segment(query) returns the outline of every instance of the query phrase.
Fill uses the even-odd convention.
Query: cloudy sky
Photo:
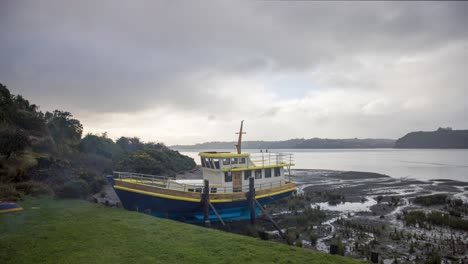
[[[107,132],[110,137],[137,136],[146,141],[161,141],[170,145],[219,140],[234,140],[240,120],[245,120],[246,140],[279,140],[298,137],[359,138],[397,138],[410,131],[433,130],[440,126],[449,126],[460,129],[468,129],[468,2],[382,2],[234,1],[24,1],[0,1],[0,80],[15,94],[20,94],[40,106],[42,111],[58,109],[68,110],[83,123],[86,134]]]

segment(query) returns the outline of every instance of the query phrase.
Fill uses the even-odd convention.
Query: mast
[[[242,138],[242,134],[246,134],[246,132],[243,132],[243,124],[244,120],[242,120],[241,123],[240,127],[240,131],[235,134],[239,134],[238,141],[237,145],[235,145],[237,150],[237,153],[240,154],[241,154],[241,148]]]

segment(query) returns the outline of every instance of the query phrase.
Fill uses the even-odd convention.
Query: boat
[[[10,201],[0,201],[0,214],[2,213],[15,212],[23,210],[23,209],[21,206],[14,202]]]
[[[242,120],[239,135],[238,142],[236,146],[237,153],[212,151],[199,153],[203,179],[187,180],[129,172],[114,172],[108,179],[125,209],[142,212],[155,216],[186,222],[221,221],[250,219],[254,213],[257,218],[260,208],[270,203],[287,197],[296,192],[296,185],[289,177],[293,160],[292,154],[284,153],[273,153],[266,150],[259,153],[242,153],[241,149],[243,122]]]

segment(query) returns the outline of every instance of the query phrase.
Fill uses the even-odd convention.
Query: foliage
[[[145,152],[137,152],[135,153],[131,153],[127,155],[119,161],[116,165],[116,169],[121,171],[125,171],[142,173],[147,174],[160,175],[163,171],[161,163]]]
[[[411,211],[406,213],[405,212],[404,218],[406,225],[411,225],[415,226],[417,223],[419,226],[423,226],[426,218],[425,217],[425,213],[422,211]]]
[[[74,147],[78,146],[80,142],[83,128],[81,124],[78,120],[73,118],[73,115],[69,112],[56,110],[51,113],[46,111],[45,117],[46,123],[50,134],[54,140],[57,145],[60,146],[59,150],[65,152],[72,151]]]
[[[174,175],[179,172],[193,169],[196,165],[192,159],[170,149],[159,143],[144,143],[135,137],[131,138],[122,137],[115,142],[104,133],[100,136],[89,134],[82,139],[83,126],[70,112],[57,110],[43,114],[36,105],[30,103],[20,95],[12,95],[5,85],[0,84],[0,156],[0,182],[5,183],[3,187],[3,194],[17,200],[24,194],[38,194],[54,192],[61,197],[84,197],[89,194],[100,192],[102,187],[106,183],[101,174],[110,173],[114,169],[144,173]]]
[[[86,197],[89,193],[89,187],[86,181],[85,181],[81,179],[74,179],[65,183],[62,188],[58,193],[58,196],[62,198],[82,198]]]
[[[15,201],[17,201],[21,199],[23,195],[23,193],[22,193],[15,188],[14,184],[10,183],[0,183],[0,200]]]
[[[87,134],[80,142],[79,148],[81,152],[88,153],[92,153],[110,159],[121,154],[122,150],[119,145],[113,142],[112,139],[108,138],[106,132],[100,136],[95,135],[91,134]]]
[[[47,196],[54,195],[54,191],[46,184],[41,182],[33,181],[23,181],[25,182],[20,182],[15,184],[15,188],[19,191],[25,195],[39,196],[43,195]]]
[[[116,159],[114,164],[116,169],[117,170],[153,174],[159,175],[160,174],[167,174],[172,175],[178,172],[185,171],[193,169],[196,165],[193,159],[180,154],[178,151],[174,151],[159,143],[143,143],[137,138],[130,138],[122,137],[115,143],[125,152]]]
[[[424,263],[427,264],[441,264],[442,262],[441,257],[438,253],[434,253],[429,256],[428,257]]]
[[[14,131],[7,129],[6,130],[0,131],[0,154],[4,155],[7,160],[12,154],[21,152],[21,151],[25,150],[28,145],[29,147],[29,140],[23,131]]]
[[[405,214],[405,223],[408,225],[414,225],[418,224],[421,227],[426,227],[428,223],[435,225],[447,226],[453,228],[464,230],[468,230],[468,220],[452,216],[450,214],[444,213],[437,211],[432,211],[428,213],[424,213],[423,211],[411,211]]]
[[[303,211],[297,218],[297,223],[301,226],[305,226],[309,225],[316,224],[322,221],[326,218],[326,214],[325,212],[318,209],[307,208],[303,210]]]
[[[424,196],[419,196],[415,198],[415,203],[420,204],[425,206],[438,205],[445,204],[447,200],[447,195],[445,194],[436,194],[432,195]]]
[[[43,121],[44,119],[42,112],[38,111],[38,107],[34,104],[30,104],[28,100],[25,99],[20,95],[15,96],[10,93],[6,86],[0,83],[0,125],[4,126],[7,125],[17,127],[18,129],[30,131],[29,132],[34,135],[42,135],[45,131],[45,125]]]

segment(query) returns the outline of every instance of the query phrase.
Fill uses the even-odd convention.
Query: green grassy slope
[[[2,263],[170,263],[358,263],[352,259],[319,253],[304,249],[200,227],[157,218],[123,210],[109,208],[79,200],[54,200],[50,198],[28,200],[20,204],[27,210],[0,215],[0,259]]]

